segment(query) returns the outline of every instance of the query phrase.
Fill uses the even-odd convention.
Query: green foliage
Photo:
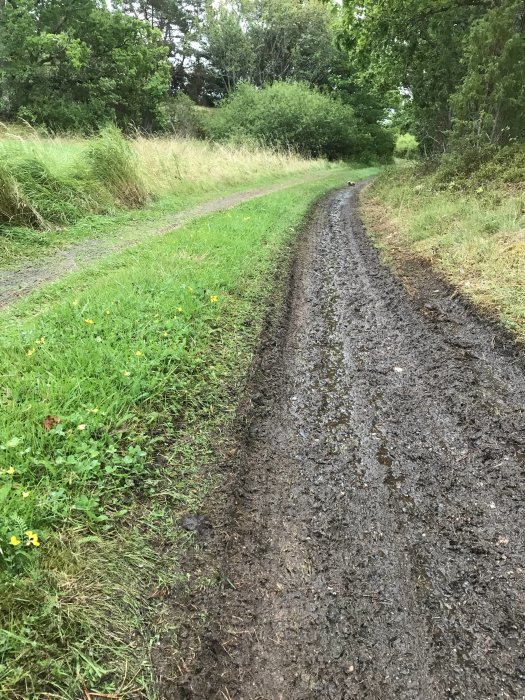
[[[293,80],[299,82],[304,81],[313,86],[327,85],[335,68],[345,61],[345,56],[335,47],[333,19],[328,5],[318,0],[306,0],[302,3],[295,0],[256,0],[252,2],[237,0],[236,2],[208,7],[204,36],[207,57],[210,62],[210,72],[220,92],[230,94],[241,80],[260,86],[273,81]]]
[[[398,136],[396,141],[394,155],[400,158],[409,159],[416,159],[419,154],[419,145],[414,135],[409,133],[405,133]]]
[[[182,92],[168,99],[165,106],[166,120],[166,125],[169,130],[173,131],[176,135],[187,138],[198,138],[204,135],[203,117],[202,113],[191,98]]]
[[[433,183],[440,188],[465,189],[475,189],[479,187],[487,187],[500,186],[507,183],[514,183],[523,185],[525,181],[525,144],[500,147],[493,146],[480,149],[475,147],[468,148],[464,147],[456,149],[439,160],[436,167],[431,169]]]
[[[36,0],[7,0],[0,9],[0,117],[4,119],[23,118],[32,123],[43,124],[58,130],[96,130],[101,123],[112,121],[123,127],[133,124],[150,129],[162,123],[162,104],[169,82],[170,68],[160,34],[145,23],[126,15],[101,8],[95,0],[58,0],[44,4]]]
[[[325,156],[331,159],[359,157],[363,155],[372,155],[374,144],[365,141],[366,134],[359,133],[362,126],[357,121],[351,107],[339,101],[312,89],[305,83],[276,83],[260,89],[248,84],[241,84],[233,95],[226,101],[208,127],[212,137],[223,140],[234,139],[250,139],[265,145],[278,148],[289,148],[310,156]],[[390,156],[392,151],[390,142]]]
[[[472,26],[466,44],[465,59],[467,71],[464,79],[451,99],[454,117],[453,141],[456,148],[483,148],[490,145],[502,145],[525,139],[525,12],[522,0],[505,0]]]
[[[344,0],[346,30],[344,41],[359,69],[360,75],[392,98],[392,106],[398,110],[400,93],[405,104],[403,130],[413,132],[426,155],[442,154],[448,149],[469,151],[493,144],[501,145],[523,139],[525,135],[522,116],[525,105],[525,17],[522,0],[474,0],[468,3],[446,0]]]

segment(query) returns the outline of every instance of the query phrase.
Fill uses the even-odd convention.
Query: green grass
[[[196,220],[175,233],[109,257],[95,267],[42,289],[2,314],[0,416],[0,616],[0,697],[8,699],[79,698],[83,686],[100,691],[118,691],[121,698],[154,698],[150,653],[161,632],[168,632],[174,649],[180,648],[176,618],[166,612],[165,598],[182,579],[178,559],[190,537],[177,524],[182,513],[199,508],[218,476],[210,467],[231,422],[256,342],[277,267],[310,203],[329,188],[374,173],[373,169],[341,172],[337,175],[246,203],[231,211]]]
[[[368,191],[363,209],[370,230],[374,233],[379,244],[390,256],[403,255],[403,250],[411,251],[428,260],[468,297],[477,304],[498,314],[505,326],[514,332],[520,340],[525,340],[525,191],[519,183],[509,185],[498,179],[480,184],[481,171],[465,180],[459,178],[437,186],[433,176],[424,177],[418,169],[405,168],[386,170]]]
[[[117,211],[111,214],[86,215],[77,222],[66,227],[57,227],[45,230],[34,229],[27,227],[9,227],[0,232],[0,268],[18,267],[25,262],[32,262],[43,258],[58,250],[82,241],[99,239],[113,242],[131,240],[135,241],[150,235],[158,229],[167,227],[176,214],[204,202],[248,189],[289,181],[291,176],[278,174],[260,176],[234,184],[220,180],[206,184],[184,183],[179,186],[176,193],[162,195],[152,201],[143,208]],[[322,170],[313,170],[311,174],[329,177],[345,170],[345,166],[338,164]],[[309,173],[297,173],[298,178]]]
[[[11,132],[9,126],[0,124],[0,257],[0,264],[10,264],[25,256],[39,255],[47,248],[67,243],[75,232],[80,233],[92,225],[101,229],[99,215],[118,217],[131,217],[129,210],[143,207],[154,202],[169,202],[169,207],[176,200],[206,199],[216,190],[225,191],[262,181],[273,180],[307,172],[328,172],[338,167],[321,160],[306,159],[290,153],[172,138],[145,138],[140,136],[126,141],[115,128],[106,128],[96,137],[89,139],[42,136],[32,131]]]

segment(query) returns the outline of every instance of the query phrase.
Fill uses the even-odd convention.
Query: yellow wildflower
[[[165,330],[162,334],[163,337],[168,337],[169,335],[170,334],[166,331]]]
[[[123,371],[123,375],[126,376],[130,376],[131,372],[126,370],[127,371]]]
[[[89,412],[95,414],[99,412],[99,408],[97,407],[93,407],[95,408],[89,409]]]
[[[143,353],[141,352],[143,351],[137,350],[135,353],[135,354],[137,357],[141,357]]]
[[[30,357],[36,352],[36,348],[30,348],[26,353],[27,356]]]
[[[89,319],[84,319],[84,323],[90,325],[94,324],[94,321],[93,320],[88,318]]]
[[[21,543],[21,542],[14,534],[10,539],[9,541],[10,545],[11,545],[15,547],[19,546]]]
[[[7,474],[11,475],[15,474],[15,470],[11,465],[6,471]]]
[[[45,339],[44,337],[40,337],[42,338],[36,340],[35,343],[39,345],[41,345],[45,344]]]
[[[31,530],[24,532],[28,539],[31,544],[36,547],[40,546],[39,538],[37,533],[36,533]]]
[[[29,497],[30,493],[31,492],[25,491],[22,492],[22,497],[25,498]]]
[[[110,310],[106,310],[105,313],[106,315],[110,315],[111,311]]]
[[[77,427],[78,430],[81,431],[85,430],[86,428],[86,424],[79,424]]]
[[[216,295],[211,295],[210,298],[211,303],[216,303],[218,300],[218,296]]]
[[[181,307],[177,307],[177,311],[180,313],[184,312],[183,311],[183,308]]]

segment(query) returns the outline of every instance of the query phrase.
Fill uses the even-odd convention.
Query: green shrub
[[[352,108],[314,90],[304,83],[292,83],[276,82],[261,89],[248,84],[241,84],[229,99],[218,109],[214,119],[209,121],[208,127],[211,137],[221,140],[252,140],[266,146],[292,149],[311,157],[324,156],[331,159],[346,158],[359,155],[358,126]]]
[[[419,145],[414,135],[406,133],[398,136],[396,141],[394,155],[399,158],[414,160],[418,158],[419,152]]]
[[[102,130],[99,136],[91,142],[87,152],[87,159],[93,178],[105,187],[119,204],[131,207],[140,207],[148,200],[148,192],[139,172],[136,154],[117,128],[110,125]]]
[[[165,107],[167,128],[182,137],[189,138],[200,138],[204,136],[203,118],[199,109],[190,97],[183,93],[178,93],[176,96],[168,100]]]

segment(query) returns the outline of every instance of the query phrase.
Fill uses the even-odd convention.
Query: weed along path
[[[188,606],[194,615],[182,631],[184,660],[160,660],[161,697],[168,699],[301,700],[485,699],[525,697],[523,658],[524,570],[523,469],[525,461],[525,372],[523,358],[490,327],[468,310],[443,282],[412,262],[405,272],[411,294],[382,266],[355,213],[358,187],[329,194],[317,207],[298,245],[285,312],[268,326],[248,393],[244,437],[226,465],[227,481],[208,516],[215,528],[195,535],[201,546],[187,567],[194,572],[218,571],[219,585],[204,592],[196,586]]]
[[[77,243],[68,245],[37,261],[21,260],[16,267],[0,268],[0,308],[8,306],[16,300],[27,295],[42,284],[59,279],[68,273],[80,270],[106,256],[142,242],[147,238],[162,235],[180,228],[191,220],[237,206],[246,201],[305,183],[333,176],[335,171],[330,170],[322,173],[313,173],[272,184],[230,194],[211,201],[204,202],[190,209],[182,211],[174,216],[166,217],[161,227],[156,222],[147,232],[142,228],[140,238],[132,238],[120,239],[116,237],[85,239]]]

